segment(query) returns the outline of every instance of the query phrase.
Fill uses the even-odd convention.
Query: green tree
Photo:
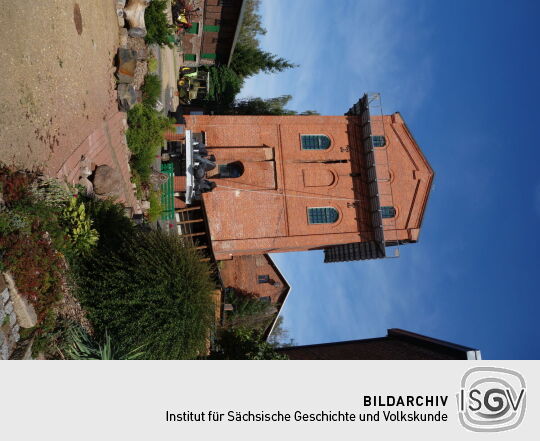
[[[292,97],[291,95],[284,95],[279,97],[264,99],[258,97],[245,99],[236,101],[231,109],[231,113],[238,115],[293,115],[297,112],[285,108],[285,107]]]
[[[167,6],[167,0],[153,0],[148,6],[145,11],[145,25],[147,30],[147,34],[145,38],[146,43],[151,44],[157,44],[163,46],[168,46],[172,48],[174,39],[173,26],[169,24],[165,13],[165,9]]]
[[[249,98],[241,100],[236,100],[229,113],[237,115],[271,115],[275,116],[286,115],[297,115],[298,111],[290,110],[285,107],[293,97],[290,95],[281,95],[283,96],[266,99],[263,99],[258,97],[254,98]],[[301,115],[318,115],[317,111],[309,110],[300,114]]]
[[[284,326],[284,321],[283,316],[279,316],[276,321],[271,333],[267,339],[268,343],[275,347],[289,347],[294,345],[294,339],[289,337],[289,332]]]
[[[273,346],[265,341],[261,332],[257,330],[242,328],[227,329],[222,331],[217,343],[216,349],[211,353],[209,358],[213,359],[246,360],[287,360],[287,356],[277,352]]]
[[[207,98],[202,104],[207,112],[217,114],[229,114],[231,106],[234,102],[236,96],[242,88],[243,81],[233,70],[226,66],[211,66],[208,70],[210,74],[210,89]]]
[[[232,57],[231,67],[240,77],[245,78],[255,75],[260,72],[271,73],[277,73],[289,68],[298,67],[283,58],[281,58],[274,54],[264,51],[257,47],[239,44],[238,43]]]
[[[255,295],[241,290],[228,288],[225,293],[225,303],[233,305],[233,311],[226,312],[224,323],[224,327],[240,327],[253,329],[257,329],[263,332],[270,326],[277,313],[277,309],[276,305],[269,302],[261,301],[261,299]]]
[[[259,42],[257,38],[260,35],[265,35],[267,31],[262,25],[262,20],[258,11],[260,7],[260,0],[246,0],[244,14],[241,29],[239,35],[238,44],[245,46],[259,47]]]
[[[171,127],[172,120],[162,116],[159,112],[148,106],[143,104],[136,104],[128,113],[128,121],[129,127],[126,133],[126,137],[129,149],[132,151],[133,155],[130,160],[133,169],[137,172],[142,183],[147,183],[150,177],[151,172],[150,168],[155,156],[162,146],[164,131]]]
[[[209,68],[210,78],[210,88],[208,98],[211,101],[218,101],[225,105],[230,104],[234,101],[234,97],[239,93],[243,84],[243,81],[237,73],[227,66],[212,66]]]

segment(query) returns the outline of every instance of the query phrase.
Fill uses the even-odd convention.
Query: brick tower
[[[373,115],[373,103],[377,102],[378,95],[365,95],[343,116],[229,116],[185,115],[185,128],[197,133],[203,133],[208,152],[215,156],[218,167],[207,174],[209,179],[215,181],[218,187],[203,196],[215,258],[225,260],[235,256],[277,252],[324,249],[325,263],[386,257],[386,246],[417,242],[434,173],[399,113],[388,115]]]

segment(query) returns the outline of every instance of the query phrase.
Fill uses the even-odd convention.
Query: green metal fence
[[[174,221],[175,217],[174,202],[174,165],[171,163],[161,163],[161,172],[168,175],[168,180],[162,184],[161,189],[161,200],[162,210],[161,219],[164,221]]]

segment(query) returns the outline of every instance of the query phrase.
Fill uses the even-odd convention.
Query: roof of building
[[[423,219],[433,184],[435,173],[429,162],[416,141],[412,133],[408,127],[405,121],[400,112],[395,112],[395,114],[399,116],[408,135],[411,139],[413,141],[413,145],[416,147],[417,151],[424,162],[427,168],[431,173],[429,178],[428,185],[426,193],[426,197],[423,199],[422,204],[421,215],[419,223],[419,228],[421,227]]]
[[[385,349],[384,355],[380,359],[406,359],[411,358],[432,359],[438,358],[480,360],[481,356],[480,350],[396,328],[387,329],[387,335],[382,337],[297,346],[280,348],[281,352],[297,353],[296,359],[377,359],[369,351],[379,355],[383,354],[375,349],[381,342],[384,346],[388,342],[399,342],[399,348],[394,345]],[[422,352],[418,352],[414,349],[410,358],[411,348],[420,348]],[[366,346],[368,355],[366,357]]]
[[[290,293],[291,289],[290,285],[273,260],[268,254],[264,254],[270,264],[282,280],[284,288],[280,297],[278,309],[274,319],[271,324],[266,330],[264,334],[264,338],[268,339],[275,327],[284,305]]]
[[[226,66],[230,66],[240,33],[244,18],[247,2],[246,0],[242,0],[242,3],[239,14],[235,33],[231,47],[229,58]]]
[[[382,258],[386,257],[386,247],[406,242],[409,243],[417,241],[420,227],[422,222],[433,182],[434,174],[433,170],[405,122],[399,111],[391,115],[393,121],[397,119],[403,126],[405,133],[411,140],[410,146],[417,153],[427,172],[427,187],[420,192],[419,205],[420,216],[418,222],[418,226],[411,230],[411,237],[403,241],[390,240],[386,238],[381,216],[376,214],[380,207],[379,192],[377,180],[369,185],[369,207],[372,211],[371,221],[375,237],[369,241],[344,244],[329,246],[324,248],[324,263],[352,261]],[[363,132],[364,138],[362,142],[366,157],[372,156],[373,144],[366,141],[371,133],[370,103],[381,99],[379,94],[364,94],[361,99],[350,108],[345,115],[352,115],[361,117],[363,128],[367,125],[367,133]],[[369,168],[375,168],[375,164],[365,159],[365,166],[369,176]]]

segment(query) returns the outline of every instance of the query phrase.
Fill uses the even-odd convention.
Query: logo
[[[526,406],[526,386],[523,376],[517,372],[503,368],[476,367],[468,370],[462,378],[460,392],[457,396],[459,417],[460,422],[466,429],[476,432],[499,432],[514,429],[521,423],[524,417]]]

